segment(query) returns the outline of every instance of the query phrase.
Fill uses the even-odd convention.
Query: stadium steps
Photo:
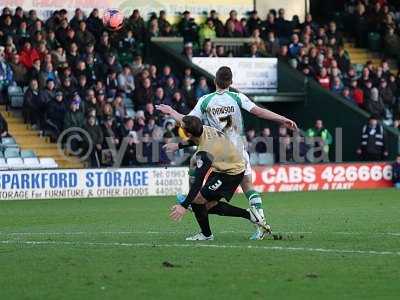
[[[10,134],[14,137],[16,141],[22,150],[33,150],[38,157],[51,157],[55,159],[60,168],[83,168],[84,164],[76,157],[65,155],[58,150],[56,143],[51,143],[48,137],[41,137],[39,131],[32,129],[30,125],[24,124],[23,119],[12,112],[6,110],[5,106],[0,106],[0,111],[7,123]]]
[[[363,48],[356,48],[353,43],[347,42],[344,45],[344,46],[350,57],[351,61],[352,64],[356,64],[365,65],[367,61],[372,61],[373,65],[376,67],[380,66],[382,60],[380,55],[377,53],[372,52],[367,49]],[[393,74],[397,74],[398,70],[396,64],[393,60],[389,60],[390,68],[390,69]]]

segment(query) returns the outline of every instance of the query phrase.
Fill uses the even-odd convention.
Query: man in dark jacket
[[[369,120],[369,123],[362,128],[361,141],[359,149],[357,150],[357,154],[360,155],[361,159],[365,161],[380,161],[388,157],[388,153],[386,145],[386,138],[383,127],[378,121],[377,117],[371,116]]]
[[[85,140],[86,144],[87,150],[91,150],[89,158],[91,167],[100,167],[101,163],[101,157],[102,145],[104,141],[104,138],[102,130],[100,126],[96,124],[96,118],[93,116],[89,116],[85,125],[84,128],[88,135],[87,138],[90,140]]]
[[[55,98],[50,101],[48,105],[46,116],[46,123],[52,133],[54,138],[56,139],[64,128],[64,120],[67,109],[64,100],[63,94],[60,90],[55,93]]]

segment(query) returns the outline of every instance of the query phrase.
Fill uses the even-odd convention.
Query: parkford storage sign
[[[186,194],[189,189],[188,167],[178,167],[176,168],[143,168],[109,169],[61,170],[13,171],[0,172],[0,200],[60,199],[65,198],[90,198],[160,196],[175,195],[179,193]],[[261,192],[305,191],[326,190],[338,190],[361,189],[384,188],[392,186],[391,177],[392,170],[390,164],[380,163],[345,163],[341,164],[276,165],[253,168],[253,182],[256,189]]]
[[[253,182],[257,190],[261,192],[303,191],[330,190],[367,189],[391,187],[392,169],[389,164],[381,163],[345,163],[341,164],[290,165],[279,165],[268,167],[257,167],[253,169]]]
[[[41,199],[116,197],[157,196],[174,195],[187,192],[189,181],[187,168],[137,168],[133,169],[96,169],[74,170],[49,170],[0,172],[0,200],[18,200]]]

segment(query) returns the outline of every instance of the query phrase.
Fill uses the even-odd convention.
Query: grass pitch
[[[185,242],[185,236],[198,232],[191,213],[180,223],[174,223],[168,219],[168,209],[173,203],[173,198],[99,199],[82,199],[39,201],[0,201],[0,299],[341,299],[398,299],[400,292],[400,192],[393,190],[295,193],[264,194],[264,203],[276,238],[262,241],[248,241],[253,229],[245,220],[211,216],[211,222],[216,238],[214,242]],[[231,203],[244,207],[248,204],[242,196],[235,196]]]

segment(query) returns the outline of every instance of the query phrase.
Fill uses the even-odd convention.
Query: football
[[[123,13],[120,10],[116,9],[106,9],[103,14],[103,22],[104,26],[113,31],[121,29],[123,25],[124,17]]]

